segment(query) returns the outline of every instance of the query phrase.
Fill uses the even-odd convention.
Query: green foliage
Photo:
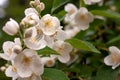
[[[48,47],[46,47],[42,49],[37,51],[39,53],[37,54],[43,55],[47,55],[54,54],[58,55],[58,53],[54,50]]]
[[[116,18],[120,18],[120,14],[116,12],[105,10],[93,10],[89,12],[93,13],[94,15],[105,16],[103,17],[114,18],[112,19]]]
[[[120,77],[120,68],[115,69],[117,70],[113,70],[109,67],[103,66],[101,66],[97,73],[96,77],[92,77],[94,78],[91,80],[119,80],[120,79],[119,75]]]
[[[49,68],[45,68],[44,73],[42,76],[43,78],[43,80],[69,80],[69,79],[65,74],[63,71],[56,69]]]
[[[69,43],[73,46],[73,47],[81,50],[91,51],[96,53],[100,53],[92,44],[86,41],[78,40],[80,39],[73,39],[75,38],[67,40],[65,41]]]

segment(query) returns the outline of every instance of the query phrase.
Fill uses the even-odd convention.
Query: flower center
[[[53,66],[54,64],[55,63],[51,60],[48,60],[46,64],[49,66]]]
[[[35,37],[31,37],[30,41],[33,43],[37,42],[36,41],[36,38]]]
[[[84,20],[85,21],[86,20],[86,16],[87,15],[84,14],[80,15],[80,19]]]
[[[51,20],[49,19],[45,21],[45,27],[50,28],[51,28],[53,24]]]
[[[22,61],[23,65],[28,66],[29,66],[32,59],[30,58],[32,57],[27,57],[25,55]]]
[[[12,53],[12,48],[9,48],[7,52],[11,55]]]
[[[59,46],[57,51],[60,53],[62,53],[64,49],[61,45],[60,48]]]
[[[112,58],[113,62],[117,62],[120,61],[120,56],[118,54],[114,54],[113,56],[112,54]]]

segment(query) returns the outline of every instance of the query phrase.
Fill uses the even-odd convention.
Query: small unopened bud
[[[4,66],[0,67],[1,72],[2,71],[5,71],[7,69],[5,68],[7,67]]]
[[[40,5],[37,5],[36,9],[39,11],[43,11],[45,7],[44,3],[40,3]]]
[[[7,33],[9,35],[14,35],[18,32],[19,28],[19,24],[15,21],[16,20],[10,19],[11,20],[7,22],[3,28],[3,31]]]
[[[29,3],[31,7],[35,7],[35,2],[34,1],[30,1],[30,3]]]

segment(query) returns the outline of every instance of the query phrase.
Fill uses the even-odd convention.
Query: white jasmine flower
[[[41,18],[41,25],[42,23],[41,29],[42,29],[44,34],[47,35],[52,35],[56,33],[56,32],[60,27],[60,22],[57,17],[54,17],[49,14],[46,15]]]
[[[59,54],[60,55],[54,55],[52,56],[56,56],[60,62],[65,63],[67,63],[70,59],[70,52],[71,52],[73,48],[70,44],[63,41],[59,41],[61,40],[57,41],[56,41],[53,46],[53,49],[57,51]]]
[[[85,4],[91,5],[97,3],[99,3],[103,0],[84,0]]]
[[[89,23],[90,23],[94,20],[94,16],[89,12],[88,11],[85,7],[81,7],[78,11],[75,16],[75,22],[77,27],[78,25],[81,30],[85,30],[89,27]]]
[[[3,28],[3,31],[10,35],[14,35],[18,32],[19,28],[19,24],[14,20],[11,18],[10,17],[10,21],[7,22]]]
[[[17,55],[18,54],[20,53],[22,49],[21,45],[20,40],[19,38],[15,38],[15,43],[10,41],[7,41],[3,43],[3,49],[4,53],[3,55],[1,52],[0,57],[6,60],[13,60]]]
[[[112,69],[114,69],[120,65],[120,50],[116,47],[114,46],[110,46],[112,47],[109,47],[110,54],[106,57],[104,59],[105,64],[109,66],[112,66]]]
[[[22,78],[24,78],[29,77],[33,75],[33,73],[38,76],[40,76],[43,72],[44,68],[40,58],[38,54],[37,56],[37,52],[33,50],[29,49],[26,49],[24,50],[19,54],[15,57],[14,61],[14,65],[16,68],[18,75]]]
[[[26,30],[25,33],[25,37],[24,41],[26,46],[31,49],[38,50],[44,48],[46,45],[46,41],[44,40],[44,36],[42,31],[37,25],[36,27],[32,27]]]
[[[72,21],[74,17],[76,12],[77,12],[77,7],[74,5],[70,3],[65,6],[65,10],[67,13],[64,19],[66,23],[71,23],[71,21]]]

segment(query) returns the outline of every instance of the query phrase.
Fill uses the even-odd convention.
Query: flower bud
[[[18,23],[14,20],[10,18],[10,21],[7,22],[3,28],[3,31],[7,33],[9,35],[14,35],[18,32],[19,28],[19,27]]]
[[[38,11],[43,11],[45,8],[45,4],[41,2],[39,6],[38,4],[36,8]]]

